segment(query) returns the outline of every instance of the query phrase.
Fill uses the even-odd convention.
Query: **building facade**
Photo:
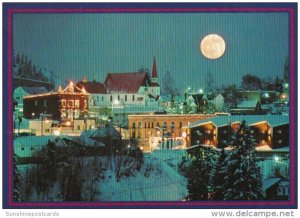
[[[183,128],[187,135],[186,139],[188,145],[193,146],[203,144],[221,148],[228,146],[228,142],[231,136],[232,132],[236,131],[239,127],[243,120],[245,120],[247,125],[250,126],[253,135],[255,139],[255,147],[264,147],[274,149],[285,147],[289,147],[289,117],[284,115],[254,115],[242,116],[236,115],[234,116],[221,116],[205,120],[201,120],[194,123]]]
[[[25,96],[23,99],[24,105],[23,112],[25,118],[30,119],[34,119],[39,118],[44,115],[50,115],[53,120],[63,121],[64,120],[72,120],[84,117],[88,114],[89,106],[89,95],[84,89],[80,89],[70,82],[68,86],[63,90],[60,86],[56,92],[51,92],[33,95]]]
[[[149,115],[128,115],[128,122],[129,134],[130,138],[135,138],[139,140],[140,144],[144,146],[146,150],[147,149],[152,150],[158,148],[172,148],[179,144],[182,148],[185,146],[183,138],[185,137],[182,131],[182,127],[190,124],[196,121],[206,119],[210,117],[214,117],[214,114],[164,114],[153,114]]]

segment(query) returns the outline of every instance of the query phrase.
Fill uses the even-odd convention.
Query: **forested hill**
[[[54,76],[53,72],[50,72],[45,69],[42,68],[37,66],[25,55],[18,53],[13,55],[13,81],[14,89],[20,86],[33,87],[41,86],[46,88],[49,90],[53,89],[54,86],[55,88],[54,80]]]

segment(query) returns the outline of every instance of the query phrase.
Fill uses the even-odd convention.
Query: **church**
[[[89,104],[91,112],[105,107],[109,108],[130,107],[137,107],[158,106],[158,100],[160,96],[160,87],[158,81],[156,62],[156,59],[154,58],[152,69],[151,78],[149,72],[145,71],[137,72],[112,73],[108,73],[104,82],[104,83],[93,81],[88,81],[84,80],[78,82],[76,86],[80,88],[84,88],[89,94]]]

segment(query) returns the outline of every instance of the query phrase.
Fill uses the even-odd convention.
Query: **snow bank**
[[[20,137],[15,139],[13,143],[14,148],[14,152],[20,157],[32,157],[33,153],[39,150],[43,147],[47,145],[49,140],[51,141],[51,140],[55,139],[55,136],[23,136],[25,137]]]

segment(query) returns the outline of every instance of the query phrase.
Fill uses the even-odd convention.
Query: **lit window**
[[[87,100],[84,100],[84,108],[87,108]]]
[[[75,107],[78,108],[79,108],[80,104],[80,101],[79,100],[75,100]]]
[[[75,101],[71,100],[69,102],[68,100],[68,105],[69,107],[73,107],[73,102]]]
[[[47,100],[44,100],[44,107],[47,107]]]
[[[39,105],[38,104],[38,101],[36,99],[35,101],[35,106]]]
[[[66,100],[61,100],[61,104],[63,108],[64,107],[66,106]]]
[[[277,131],[279,135],[280,134],[282,133],[282,130],[279,130]]]

